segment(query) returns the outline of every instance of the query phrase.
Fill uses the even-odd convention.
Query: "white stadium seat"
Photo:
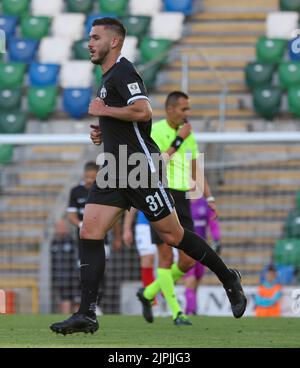
[[[32,0],[31,3],[31,11],[32,15],[37,16],[47,16],[52,17],[62,12],[64,8],[64,0]]]
[[[137,54],[137,47],[138,41],[137,37],[133,36],[127,36],[125,39],[125,41],[122,50],[122,55],[130,61],[133,62],[136,60]]]
[[[266,22],[266,37],[271,38],[285,39],[287,40],[293,38],[293,33],[298,27],[299,14],[296,12],[281,11],[283,12],[273,12],[268,14]]]
[[[151,21],[150,30],[151,37],[156,38],[160,38],[175,41],[179,40],[182,36],[184,18],[184,14],[180,12],[162,12],[153,16]]]
[[[93,82],[93,64],[89,61],[80,61],[70,61],[63,64],[61,68],[60,79],[60,83],[61,87],[66,88],[87,88],[92,86]]]
[[[140,0],[129,0],[129,13],[132,15],[139,15],[152,16],[157,13],[161,11],[162,7],[162,0],[148,0],[144,1]]]
[[[71,58],[72,54],[72,41],[71,39],[55,37],[46,37],[41,40],[39,51],[39,62],[46,63],[61,64],[67,61]]]
[[[62,13],[55,16],[52,23],[52,32],[54,37],[64,37],[69,38],[73,41],[76,41],[82,39],[84,30],[84,26],[85,18],[84,14],[78,13]]]

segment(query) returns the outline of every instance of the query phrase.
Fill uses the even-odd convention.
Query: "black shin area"
[[[80,307],[78,313],[86,314],[90,310],[94,310],[96,305],[99,285],[104,275],[105,267],[105,257],[104,240],[98,240],[80,239],[80,248],[81,260],[80,268],[81,294],[81,302]]]
[[[178,248],[184,251],[188,255],[201,263],[206,266],[212,271],[216,274],[220,281],[225,285],[233,281],[235,278],[234,274],[229,270],[222,260],[214,251],[204,239],[197,235],[197,234],[186,229],[184,229],[184,235],[182,240],[178,246]]]

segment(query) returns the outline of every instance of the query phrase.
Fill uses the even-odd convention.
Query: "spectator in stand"
[[[257,317],[277,317],[281,315],[281,305],[282,287],[278,279],[277,271],[273,265],[270,265],[266,273],[264,280],[258,288],[258,290],[255,296],[255,305],[256,303],[255,313]]]

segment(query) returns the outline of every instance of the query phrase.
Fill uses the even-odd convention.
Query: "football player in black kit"
[[[98,143],[104,143],[105,161],[100,173],[106,173],[105,177],[98,176],[90,191],[84,214],[83,223],[80,231],[81,263],[81,280],[82,288],[80,309],[65,321],[55,323],[50,326],[52,331],[63,334],[79,332],[94,332],[98,330],[99,324],[94,311],[99,283],[103,276],[105,267],[104,236],[122,214],[132,206],[143,212],[161,239],[169,245],[178,248],[213,271],[223,285],[230,302],[234,317],[239,319],[244,313],[247,302],[241,283],[241,277],[238,271],[227,268],[223,261],[204,240],[194,233],[182,227],[178,220],[173,199],[169,192],[159,149],[150,136],[152,119],[152,111],[143,81],[132,64],[120,54],[126,35],[126,30],[119,20],[107,17],[94,20],[90,34],[89,47],[91,62],[102,67],[103,79],[96,98],[90,102],[89,114],[99,119],[99,126],[91,131],[91,138],[98,136]],[[143,155],[147,164],[140,175],[141,179],[148,178],[147,185],[136,186],[131,184],[132,176],[140,166],[132,158],[133,153]],[[144,316],[151,308],[151,302],[141,297]],[[180,137],[176,137],[173,147],[175,152],[180,144]],[[115,165],[112,164],[112,156],[115,160]]]

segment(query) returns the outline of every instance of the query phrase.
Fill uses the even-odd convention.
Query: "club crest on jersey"
[[[102,99],[106,98],[107,94],[107,91],[105,87],[103,86],[100,91],[100,98]]]
[[[135,95],[136,94],[141,93],[141,91],[139,86],[137,82],[129,84],[127,86],[131,94],[131,95]]]

